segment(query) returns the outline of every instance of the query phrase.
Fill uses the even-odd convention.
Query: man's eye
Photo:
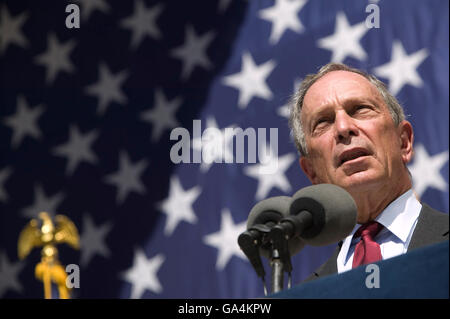
[[[315,129],[323,127],[329,122],[329,119],[327,118],[320,118],[315,122],[314,129]]]
[[[365,105],[358,105],[355,109],[355,111],[366,111],[372,109],[369,106]]]

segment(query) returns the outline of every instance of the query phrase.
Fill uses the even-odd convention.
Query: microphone
[[[282,219],[288,215],[291,198],[286,196],[278,196],[263,200],[255,205],[250,212],[247,222],[247,231],[243,232],[238,238],[238,244],[248,258],[259,277],[264,278],[265,274],[264,268],[261,261],[261,255],[269,259],[272,258],[272,246],[268,236],[272,228]],[[289,242],[289,248],[293,253],[299,251],[304,245],[300,238],[296,238]]]
[[[278,249],[283,254],[282,259],[286,260],[289,258],[285,249],[286,242],[299,237],[307,244],[314,246],[321,246],[334,243],[346,237],[353,229],[356,224],[357,212],[356,204],[351,196],[347,191],[340,187],[332,184],[318,184],[301,189],[295,193],[291,200],[289,210],[289,216],[280,220],[278,224],[272,228],[268,237],[272,240],[274,249]]]

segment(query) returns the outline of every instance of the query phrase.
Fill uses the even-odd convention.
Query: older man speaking
[[[296,145],[301,155],[300,166],[313,184],[330,183],[343,187],[351,194],[355,201],[358,209],[357,226],[350,235],[341,242],[331,258],[316,271],[309,279],[351,269],[361,265],[400,255],[412,249],[447,240],[449,235],[449,216],[433,209],[416,197],[412,187],[411,177],[406,165],[413,157],[413,129],[411,123],[405,120],[404,112],[395,97],[390,94],[383,83],[373,76],[342,64],[331,63],[322,67],[317,74],[308,75],[301,84],[292,104],[290,115],[290,124]]]

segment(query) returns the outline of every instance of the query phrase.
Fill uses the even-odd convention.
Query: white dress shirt
[[[383,260],[406,253],[420,213],[422,205],[416,198],[411,188],[387,206],[384,211],[374,219],[385,227],[373,239],[380,245],[381,253]],[[355,246],[359,242],[360,238],[353,239],[353,235],[361,225],[357,223],[350,235],[344,240],[339,254],[337,258],[337,262],[338,274],[352,269],[353,258]]]

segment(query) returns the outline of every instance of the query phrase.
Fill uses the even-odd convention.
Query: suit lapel
[[[319,277],[321,277],[337,273],[337,258],[343,243],[341,240],[330,258],[323,264],[305,280],[303,281],[305,282],[316,279]]]
[[[329,259],[320,267],[317,270],[314,274],[316,278],[325,276],[337,273],[337,258],[341,248],[340,244],[335,250],[333,254],[330,259]]]
[[[416,227],[412,236],[411,241],[408,247],[408,251],[428,245],[448,240],[449,232],[449,215],[436,211],[426,204],[422,202],[422,209],[420,214],[418,220]]]

